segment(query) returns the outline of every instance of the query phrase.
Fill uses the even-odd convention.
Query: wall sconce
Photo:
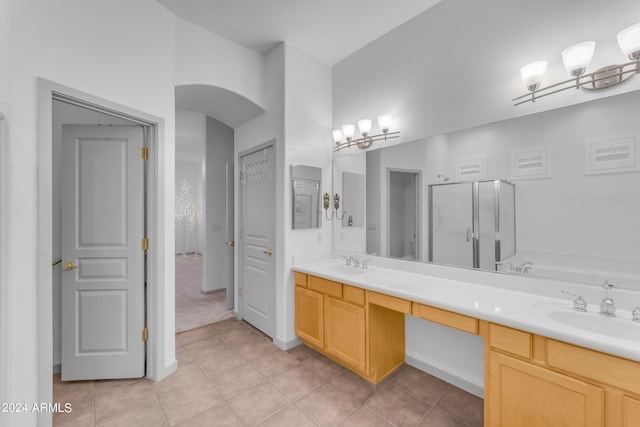
[[[391,114],[385,114],[378,117],[378,124],[382,133],[374,135],[370,135],[372,124],[372,120],[368,119],[363,119],[358,121],[358,128],[362,137],[354,139],[355,131],[355,126],[352,124],[343,125],[341,129],[333,129],[333,139],[336,145],[333,151],[338,151],[344,148],[348,148],[355,145],[362,149],[368,148],[375,141],[391,139],[399,137],[399,131],[395,132],[390,132],[391,125],[393,121]]]
[[[324,193],[323,198],[323,206],[325,210],[325,215],[328,220],[333,220],[334,217],[339,220],[342,220],[344,216],[344,212],[342,212],[342,216],[338,216],[338,211],[340,207],[340,196],[336,193],[333,197],[333,208],[331,216],[328,215],[329,206],[331,197],[328,193]]]
[[[530,92],[513,99],[515,106],[528,102],[535,102],[536,99],[572,88],[594,90],[603,89],[617,85],[625,81],[634,75],[640,73],[640,22],[619,32],[617,36],[618,43],[622,51],[631,61],[624,64],[607,66],[590,73],[585,74],[587,68],[591,61],[595,48],[595,42],[591,41],[580,43],[565,49],[562,53],[562,57],[565,68],[572,77],[571,79],[544,87],[540,87],[547,70],[547,61],[540,61],[528,64],[521,68],[521,79]]]

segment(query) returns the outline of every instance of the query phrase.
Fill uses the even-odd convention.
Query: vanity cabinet
[[[640,425],[640,363],[499,325],[489,324],[486,330],[485,423],[489,426],[533,425],[594,426],[628,427]]]
[[[324,309],[325,325],[325,349],[326,353],[335,360],[357,372],[364,374],[366,373],[365,336],[365,308],[349,302],[332,297],[325,296],[325,305]]]

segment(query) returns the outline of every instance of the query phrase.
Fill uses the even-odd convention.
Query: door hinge
[[[147,341],[148,339],[148,328],[145,327],[142,331],[142,341]]]
[[[143,147],[142,150],[142,159],[144,160],[148,160],[149,156],[149,151],[148,147]]]
[[[142,239],[142,249],[143,251],[147,251],[148,249],[148,237],[147,239],[146,237]]]

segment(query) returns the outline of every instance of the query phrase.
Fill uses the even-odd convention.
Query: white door
[[[240,157],[241,177],[241,201],[240,248],[240,275],[239,288],[242,318],[271,337],[275,334],[275,319],[274,315],[275,301],[274,257],[273,251],[275,214],[275,187],[274,148],[270,146]]]
[[[62,263],[62,380],[76,380],[143,377],[145,373],[145,343],[141,336],[145,325],[144,310],[145,289],[143,240],[144,236],[144,172],[142,156],[143,135],[141,126],[106,126],[64,125],[62,137]]]

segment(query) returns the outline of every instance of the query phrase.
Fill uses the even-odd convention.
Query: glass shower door
[[[434,185],[430,186],[431,211],[430,222],[430,249],[429,261],[436,263],[470,268],[474,266],[473,211],[473,183],[461,183]]]

